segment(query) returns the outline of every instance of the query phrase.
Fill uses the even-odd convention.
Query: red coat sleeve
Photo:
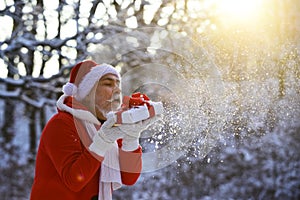
[[[140,147],[134,151],[128,152],[124,151],[121,149],[122,145],[122,139],[121,139],[119,140],[118,141],[119,149],[120,163],[120,167],[121,173],[122,183],[126,185],[131,185],[135,184],[139,177],[141,172],[142,166],[142,148]]]
[[[70,115],[66,114],[62,114],[47,124],[46,129],[43,136],[43,144],[53,164],[61,178],[64,184],[71,190],[76,192],[81,190],[91,179],[95,174],[99,168],[101,164],[101,160],[97,160],[82,144],[79,136],[77,132],[78,130],[81,131],[79,127],[74,125],[74,119]]]

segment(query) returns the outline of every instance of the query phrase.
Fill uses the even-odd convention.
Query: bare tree
[[[1,183],[7,182],[8,190],[0,191],[4,199],[13,197],[18,198],[26,196],[28,188],[23,188],[24,184],[8,181],[16,170],[23,170],[29,164],[32,168],[39,138],[41,131],[49,117],[48,110],[55,107],[56,100],[61,93],[60,88],[66,81],[70,70],[74,64],[84,59],[91,57],[95,45],[116,34],[124,32],[128,27],[125,20],[135,15],[135,19],[141,25],[145,25],[143,14],[145,6],[151,3],[144,1],[137,2],[133,1],[75,1],[69,4],[66,0],[48,1],[2,1],[4,9],[0,11],[1,20],[7,27],[5,35],[0,42],[0,64],[2,68],[0,82],[0,102],[2,107],[0,128],[1,136],[1,154],[5,155],[7,166],[1,166],[1,174],[7,174],[0,179]],[[28,152],[20,152],[20,143],[28,147]],[[18,179],[30,184],[32,176]],[[24,122],[21,128],[15,128],[20,119]],[[24,160],[24,154],[26,162],[20,163],[20,159]],[[25,138],[29,141],[15,141],[24,139]],[[113,47],[112,43],[105,46]],[[129,9],[134,13],[128,14]],[[155,24],[154,20],[150,23]]]

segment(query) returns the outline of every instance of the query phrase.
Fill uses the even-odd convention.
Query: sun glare
[[[261,0],[218,0],[216,4],[216,7],[219,14],[221,16],[225,19],[223,20],[229,20],[237,22],[242,21],[255,20],[259,14],[259,11],[262,5],[261,4]]]

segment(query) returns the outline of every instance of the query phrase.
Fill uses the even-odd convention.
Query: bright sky
[[[204,9],[212,4],[216,5],[216,11],[220,17],[226,24],[230,25],[238,23],[252,23],[254,24],[257,19],[258,11],[261,6],[261,0],[209,0],[205,1],[193,0],[188,0],[188,8],[195,17],[199,10]],[[45,16],[47,20],[47,29],[48,39],[52,39],[56,35],[56,31],[58,26],[57,14],[55,10],[58,7],[59,1],[55,0],[50,1],[44,0],[45,9]],[[12,26],[12,20],[10,17],[2,16],[0,18],[0,41],[2,41],[11,34]],[[60,33],[62,38],[73,36],[76,32],[76,20],[68,20],[66,24],[62,28]],[[53,56],[47,63],[44,73],[44,77],[50,77],[58,72],[57,59]],[[148,9],[144,13],[144,18],[147,24],[152,19],[154,10],[156,10],[161,3],[161,0],[154,0],[144,9]],[[96,16],[102,19],[107,19],[108,15],[106,12],[106,7],[109,7],[110,1],[106,0],[98,7]],[[74,9],[72,5],[77,0],[66,0],[71,6],[64,6],[64,15],[61,17],[68,19],[74,13]],[[89,16],[89,11],[92,5],[90,0],[81,0],[84,2],[80,8],[81,16]],[[134,15],[133,15],[126,20],[126,25],[131,28],[137,28],[137,21]],[[5,78],[7,74],[7,70],[2,59],[0,59],[0,77]],[[37,30],[39,39],[44,39],[45,26],[38,26]],[[21,75],[25,74],[25,67],[19,64],[18,68]],[[111,17],[117,16],[113,9],[107,9]],[[4,0],[0,0],[0,10],[4,9],[5,4]],[[165,14],[172,13],[172,7],[164,9]],[[79,22],[82,26],[87,25],[87,21],[82,18]],[[67,54],[76,57],[76,53],[66,49]],[[131,0],[123,0],[124,5],[129,4]],[[33,76],[37,76],[38,72],[37,67],[33,73]],[[8,4],[13,4],[13,0],[5,0]],[[162,20],[158,22],[162,25],[167,22]],[[29,8],[24,11],[31,12]],[[178,1],[177,6],[180,6],[180,1]],[[127,11],[130,15],[130,10]],[[141,2],[137,0],[136,3]],[[0,48],[6,48],[5,46]]]
[[[218,11],[223,20],[230,24],[245,23],[249,25],[253,24],[258,18],[261,13],[261,8],[263,8],[262,1],[263,0],[218,0],[217,7],[217,13]]]
[[[218,10],[223,14],[227,16],[234,17],[241,19],[246,18],[251,18],[255,15],[255,11],[257,11],[261,3],[261,0],[218,0],[217,7]]]

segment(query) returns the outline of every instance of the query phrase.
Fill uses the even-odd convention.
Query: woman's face
[[[112,74],[105,74],[99,81],[96,89],[95,96],[95,106],[96,114],[97,118],[105,120],[106,118],[106,114],[111,111],[115,110],[120,107],[121,99],[121,94],[120,81],[118,77],[116,75]]]

